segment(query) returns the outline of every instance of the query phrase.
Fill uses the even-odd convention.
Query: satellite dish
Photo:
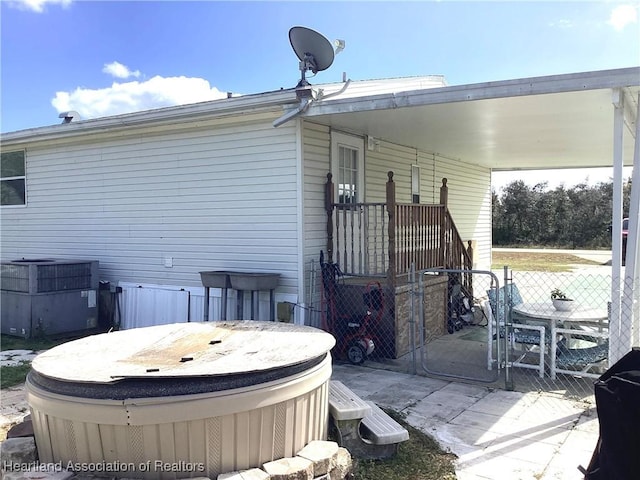
[[[307,70],[311,70],[314,74],[330,67],[334,59],[334,50],[332,45],[325,37],[311,29],[304,27],[297,26],[291,28],[289,32],[289,38],[293,49],[300,61],[301,80],[296,87],[304,87],[309,85],[305,78],[305,74]]]

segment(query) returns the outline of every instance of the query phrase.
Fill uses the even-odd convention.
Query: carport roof
[[[632,165],[637,106],[640,89],[640,67],[612,70],[558,75],[465,85],[448,86],[357,97],[342,98],[338,96],[312,103],[303,116],[311,120],[339,129],[368,135],[425,151],[462,159],[497,170],[540,169],[613,166],[613,119],[616,94],[623,97],[625,108],[624,165]]]

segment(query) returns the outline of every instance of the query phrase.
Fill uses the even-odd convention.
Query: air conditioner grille
[[[39,265],[37,269],[38,287],[38,292],[47,292],[67,290],[88,289],[91,287],[91,264],[87,263],[83,264]]]
[[[22,265],[2,264],[0,268],[0,289],[7,291],[24,292],[29,293],[29,265]]]
[[[0,272],[0,290],[29,293],[41,293],[70,290],[92,289],[92,262],[74,263],[59,263],[49,261],[44,264],[31,263],[22,265],[14,262],[2,264]]]

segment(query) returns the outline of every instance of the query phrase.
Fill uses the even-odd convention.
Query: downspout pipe
[[[285,114],[274,121],[272,126],[278,127],[306,111],[314,100],[313,94],[307,91],[304,98],[300,101],[300,105],[295,109]],[[347,89],[351,82],[350,78],[344,84],[340,90],[324,96],[321,89],[317,95],[317,101],[321,101],[341,94]]]
[[[300,105],[295,109],[285,114],[277,119],[273,121],[273,126],[278,127],[283,124],[289,121],[305,111],[313,101],[313,98],[309,97],[310,98],[305,98],[301,100]]]

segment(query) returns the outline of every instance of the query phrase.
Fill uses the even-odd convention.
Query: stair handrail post
[[[446,241],[447,215],[448,195],[447,178],[442,178],[442,185],[440,188],[440,203],[442,206],[440,221],[440,259],[441,267],[447,268],[446,255]]]
[[[393,286],[395,286],[396,280],[396,272],[397,268],[396,261],[396,205],[395,184],[393,178],[394,174],[393,171],[388,171],[388,180],[386,183],[386,202],[389,221],[388,232],[388,254],[389,266],[387,275],[389,283]]]
[[[444,206],[446,210],[448,206],[448,188],[447,184],[448,180],[445,176],[445,178],[442,178],[442,185],[440,188],[440,204]]]
[[[332,173],[327,173],[327,180],[325,184],[325,209],[327,216],[326,233],[327,231],[327,251],[328,263],[333,263],[333,221],[334,199],[334,185],[332,181]]]

